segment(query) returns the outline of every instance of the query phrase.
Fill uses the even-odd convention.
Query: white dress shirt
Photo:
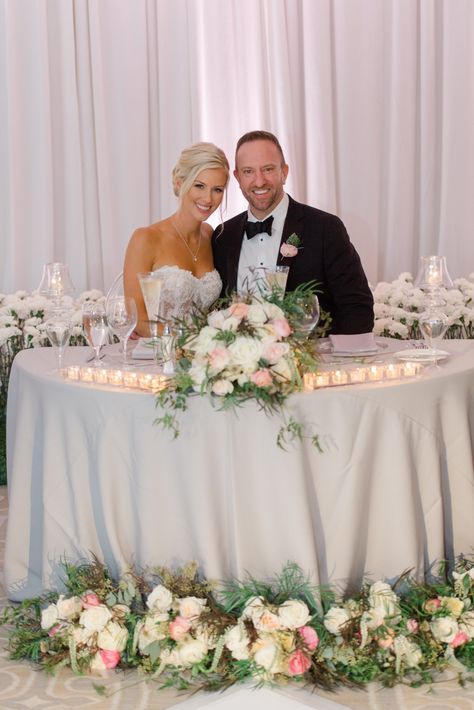
[[[264,232],[256,235],[250,240],[244,233],[238,269],[237,288],[238,294],[251,290],[256,280],[264,275],[263,269],[268,268],[273,269],[276,265],[278,257],[283,228],[287,213],[289,201],[288,196],[285,192],[283,198],[274,210],[264,218],[273,217],[272,231],[271,236]],[[249,207],[248,214],[248,220],[252,222],[260,221],[254,216]]]

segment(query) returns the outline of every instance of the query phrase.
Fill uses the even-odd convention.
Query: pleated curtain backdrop
[[[121,268],[125,248],[133,229],[169,215],[177,205],[171,189],[171,171],[181,148],[199,140],[211,140],[224,148],[232,163],[236,139],[247,130],[262,128],[278,133],[290,167],[288,190],[293,197],[338,214],[344,220],[372,283],[416,269],[420,254],[445,254],[453,277],[474,272],[474,136],[474,3],[470,0],[0,0],[0,292],[36,288],[45,261],[67,261],[78,290],[93,287],[107,289]],[[245,204],[233,179],[228,197],[226,216],[233,216]]]

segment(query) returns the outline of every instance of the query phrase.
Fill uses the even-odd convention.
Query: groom
[[[215,265],[223,281],[223,293],[242,289],[251,272],[248,267],[273,268],[276,264],[290,266],[286,290],[293,290],[300,284],[313,280],[317,282],[318,296],[322,310],[331,312],[331,334],[354,334],[371,332],[373,328],[373,298],[358,255],[341,220],[337,217],[312,207],[296,202],[283,191],[289,168],[285,161],[282,149],[276,136],[266,131],[253,131],[242,136],[237,143],[234,174],[249,205],[248,210],[225,222],[222,231],[219,227],[213,234],[213,249]]]

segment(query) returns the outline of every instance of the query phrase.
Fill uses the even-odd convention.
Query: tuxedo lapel
[[[287,214],[283,228],[280,246],[294,233],[298,235],[302,240],[302,228],[301,221],[303,217],[303,211],[300,205],[289,196],[289,202]],[[295,257],[283,257],[279,250],[277,265],[285,265],[290,266],[290,272],[292,263]]]
[[[244,235],[246,221],[248,212],[244,212],[241,216],[232,235],[230,235],[229,243],[227,253],[227,287],[229,291],[234,291],[237,287],[238,268],[240,256],[241,247]]]

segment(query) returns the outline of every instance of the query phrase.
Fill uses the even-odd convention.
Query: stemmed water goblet
[[[64,349],[69,340],[70,334],[71,334],[72,324],[68,313],[63,314],[59,313],[44,322],[45,332],[51,345],[56,349],[56,353],[58,369],[60,371],[62,367],[62,362]]]
[[[309,338],[319,321],[320,315],[320,309],[318,297],[313,292],[308,294],[302,294],[301,298],[298,299],[299,312],[295,319],[295,325],[298,331],[299,331],[303,334],[305,338]]]
[[[82,312],[82,321],[84,334],[89,344],[94,349],[94,359],[92,364],[96,367],[101,365],[100,358],[100,350],[106,340],[108,333],[108,327],[106,313],[103,303],[98,302],[88,302],[83,305]]]
[[[419,325],[421,332],[428,345],[430,354],[434,368],[439,367],[438,362],[438,353],[437,342],[443,338],[447,330],[449,323],[447,316],[443,312],[441,304],[438,302],[429,304],[426,310],[420,314]]]
[[[122,360],[124,366],[128,365],[127,350],[127,344],[130,336],[137,324],[137,311],[136,304],[133,298],[122,296],[117,296],[109,299],[106,306],[106,311],[107,323],[113,333],[117,335],[120,341],[122,352]]]

